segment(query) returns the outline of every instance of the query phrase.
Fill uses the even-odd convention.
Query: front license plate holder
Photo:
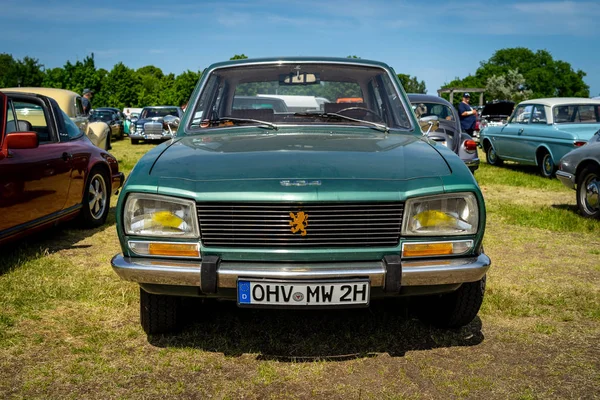
[[[237,303],[239,307],[274,308],[345,308],[368,307],[370,302],[370,279],[321,280],[313,281],[267,280],[252,278],[237,278]]]

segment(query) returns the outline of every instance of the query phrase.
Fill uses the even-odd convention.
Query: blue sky
[[[482,61],[486,60],[498,49],[519,46],[550,51],[554,58],[569,62],[575,70],[580,69],[587,73],[585,80],[593,96],[600,96],[600,4],[599,0],[581,1],[430,1],[336,0],[277,1],[265,0],[243,1],[141,1],[3,0],[0,8],[1,50],[18,58],[29,56],[36,58],[48,68],[63,66],[68,59],[73,62],[93,52],[97,66],[110,70],[119,60],[133,69],[152,64],[167,72],[180,73],[186,70],[200,70],[215,62],[243,53],[251,57],[309,55],[342,56],[355,55],[388,63],[399,73],[414,75],[425,82],[429,92],[434,93],[442,84],[474,72]]]

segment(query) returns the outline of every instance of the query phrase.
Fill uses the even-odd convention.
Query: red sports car
[[[111,193],[115,193],[123,186],[124,175],[119,170],[117,160],[109,153],[95,146],[59,107],[55,100],[45,96],[30,93],[0,92],[0,244],[17,238],[58,222],[78,217],[84,227],[96,227],[105,223],[109,210]]]

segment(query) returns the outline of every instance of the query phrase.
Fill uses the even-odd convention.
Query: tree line
[[[94,107],[108,106],[121,108],[128,107],[141,107],[149,105],[181,105],[187,102],[202,72],[188,70],[178,75],[172,73],[166,74],[159,68],[151,65],[142,67],[136,70],[128,67],[121,62],[117,63],[110,71],[96,67],[93,53],[82,60],[74,62],[68,61],[61,67],[46,69],[37,59],[27,56],[22,59],[15,59],[11,54],[0,54],[0,87],[44,87],[68,89],[81,94],[84,88],[89,88],[95,92],[93,103]]]
[[[590,97],[589,86],[582,80],[587,74],[581,70],[574,70],[569,63],[561,60],[555,60],[547,50],[539,50],[535,51],[522,47],[499,49],[487,61],[481,61],[475,73],[462,78],[457,78],[442,87],[447,88],[485,88],[484,97],[486,101],[499,100],[511,100],[517,102],[527,99],[550,97]]]
[[[149,105],[182,105],[187,102],[202,72],[188,70],[178,75],[171,73],[165,74],[160,68],[150,65],[135,69],[130,68],[121,62],[115,64],[110,71],[96,67],[93,53],[81,60],[74,62],[68,61],[61,67],[47,69],[37,59],[27,56],[22,59],[16,59],[10,54],[2,53],[0,57],[0,87],[45,87],[66,89],[79,93],[88,88],[94,91],[93,107],[107,106],[120,108],[131,107],[141,107]],[[426,89],[424,82],[405,74],[398,74],[399,77],[407,91],[411,92],[425,93]],[[235,54],[231,60],[248,58],[248,56]]]
[[[109,106],[121,108],[128,107],[141,107],[149,105],[182,105],[188,100],[202,72],[189,70],[177,75],[171,73],[165,74],[160,68],[150,65],[135,69],[130,68],[119,61],[110,71],[96,67],[93,53],[81,60],[74,62],[68,61],[61,67],[47,69],[37,59],[27,56],[22,59],[15,59],[11,54],[1,53],[0,58],[0,87],[10,87],[23,86],[63,88],[80,93],[86,88],[94,90],[93,107]],[[484,98],[488,101],[493,100],[507,100],[520,101],[527,98],[554,97],[589,97],[589,86],[582,80],[587,74],[580,70],[575,71],[568,62],[553,59],[552,55],[546,50],[533,51],[526,48],[519,47],[497,50],[489,60],[482,61],[475,73],[463,78],[458,77],[442,87],[485,88]],[[398,77],[407,93],[427,93],[425,82],[415,76],[399,73]],[[235,54],[231,60],[248,58],[245,54]],[[347,58],[360,58],[354,55]]]

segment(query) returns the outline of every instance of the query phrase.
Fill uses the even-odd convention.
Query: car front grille
[[[147,135],[162,135],[163,131],[163,127],[162,123],[158,122],[148,122],[144,124],[144,133]]]
[[[398,202],[388,203],[333,203],[201,203],[196,205],[203,244],[208,247],[308,248],[353,247],[383,247],[396,246],[399,241],[404,205]],[[304,222],[301,212],[307,217]]]

